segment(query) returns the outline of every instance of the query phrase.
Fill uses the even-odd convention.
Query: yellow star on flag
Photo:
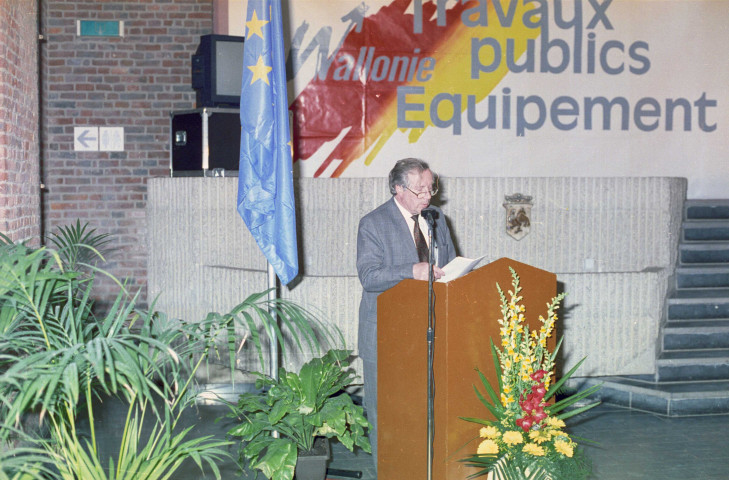
[[[251,20],[245,23],[248,30],[248,36],[257,35],[261,38],[263,38],[262,28],[270,22],[266,20],[259,20],[256,11],[254,10]]]
[[[263,56],[259,56],[256,64],[251,66],[250,65],[247,67],[253,74],[250,84],[252,85],[254,83],[258,80],[262,80],[268,85],[270,85],[268,77],[268,73],[272,71],[272,67],[268,66],[264,62]]]

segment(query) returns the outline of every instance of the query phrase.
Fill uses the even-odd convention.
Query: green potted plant
[[[357,446],[368,452],[372,451],[365,431],[369,426],[361,406],[356,405],[344,390],[356,376],[348,361],[351,350],[329,350],[325,355],[311,360],[302,366],[298,374],[280,369],[278,380],[257,372],[256,388],[260,391],[242,394],[228,417],[239,419],[241,423],[227,432],[242,441],[239,451],[241,459],[245,459],[252,470],[259,470],[268,478],[274,480],[292,480],[295,470],[297,480],[305,480],[305,474],[297,465],[297,461],[313,449],[318,438],[335,438],[351,451]],[[327,454],[319,461],[315,478],[321,480],[325,477]]]
[[[237,331],[243,327],[249,335],[264,369],[261,343],[270,331],[269,341],[278,341],[284,354],[282,332],[286,327],[298,346],[302,340],[318,348],[318,321],[296,304],[283,300],[265,300],[265,292],[253,294],[227,314],[211,313],[198,323],[169,318],[161,312],[137,308],[137,295],[132,295],[113,276],[95,265],[103,260],[107,237],[78,222],[48,239],[56,248],[34,248],[15,243],[0,233],[0,479],[28,480],[37,478],[142,480],[166,479],[192,460],[198,468],[211,470],[216,478],[221,478],[217,465],[226,456],[228,443],[209,436],[193,438],[191,430],[178,428],[180,416],[195,400],[195,373],[211,354],[227,354],[233,372],[238,344]],[[108,398],[119,399],[128,412],[119,429],[122,434],[118,453],[108,457],[99,447],[95,407]],[[104,313],[97,313],[94,304],[94,278],[97,273],[111,278],[122,290]],[[26,417],[32,417],[43,427],[41,432],[24,428]],[[275,317],[281,321],[282,328],[275,327]],[[149,427],[142,436],[142,424]]]

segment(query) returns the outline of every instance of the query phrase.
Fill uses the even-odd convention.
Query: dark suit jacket
[[[376,361],[377,343],[377,296],[404,279],[412,279],[412,266],[419,261],[414,242],[406,221],[397,206],[394,197],[360,219],[357,241],[357,267],[359,278],[364,289],[359,309],[359,324],[358,343],[359,355],[365,360]],[[456,256],[454,245],[442,211],[436,207],[430,206],[438,212],[434,228],[434,240],[437,246],[438,257],[436,261],[438,266],[444,266]]]

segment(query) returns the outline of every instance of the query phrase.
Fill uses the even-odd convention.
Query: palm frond
[[[54,245],[60,256],[66,269],[77,271],[84,268],[93,267],[97,262],[106,260],[105,256],[115,251],[108,246],[112,241],[111,234],[97,234],[95,228],[90,228],[88,223],[83,224],[78,219],[75,225],[59,226],[57,232],[53,232],[48,239]]]
[[[343,334],[334,326],[326,324],[315,315],[301,306],[289,300],[279,298],[271,299],[267,298],[269,290],[251,295],[231,310],[229,316],[214,318],[226,322],[231,322],[237,326],[244,327],[250,336],[256,350],[261,369],[266,369],[261,340],[261,333],[265,334],[270,341],[278,342],[283,359],[287,357],[286,336],[279,323],[285,327],[286,332],[294,342],[298,349],[303,351],[303,344],[311,351],[320,354],[322,346],[339,344],[344,345]]]
[[[48,460],[45,452],[42,448],[34,447],[17,447],[10,450],[4,450],[0,449],[0,480],[42,480],[53,477],[54,472],[48,466]]]

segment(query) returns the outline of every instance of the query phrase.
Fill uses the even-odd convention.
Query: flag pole
[[[277,279],[275,271],[271,263],[267,261],[268,295],[269,305],[268,309],[273,323],[278,322],[277,315],[273,303],[277,298]],[[270,352],[270,376],[278,381],[279,355],[278,343],[274,326],[273,324],[269,326]]]

